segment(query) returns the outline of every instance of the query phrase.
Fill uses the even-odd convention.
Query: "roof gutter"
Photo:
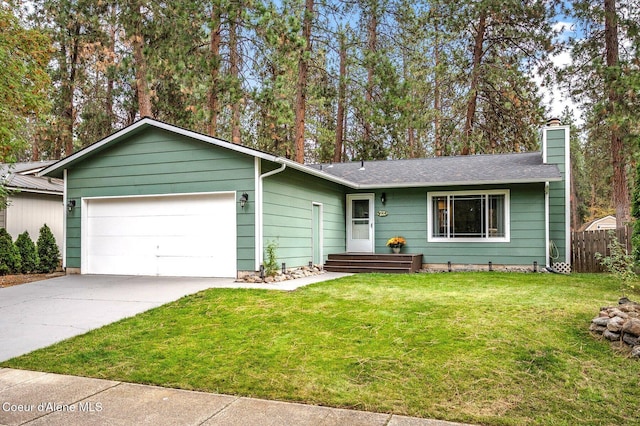
[[[494,185],[515,184],[538,183],[542,183],[563,180],[559,177],[557,178],[521,179],[486,181],[466,181],[444,182],[431,183],[423,182],[413,182],[397,184],[351,184],[352,187],[358,189],[380,189],[403,188],[428,187],[462,186]]]
[[[12,193],[32,193],[50,195],[56,195],[61,196],[63,195],[63,191],[50,190],[42,189],[34,189],[17,187],[7,186],[6,189],[11,192],[9,195]]]

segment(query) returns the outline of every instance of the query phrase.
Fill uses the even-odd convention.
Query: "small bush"
[[[16,246],[20,254],[22,262],[20,272],[23,273],[30,273],[38,271],[39,265],[39,259],[35,243],[33,241],[27,231],[19,235],[15,243]]]
[[[37,243],[37,252],[40,262],[40,271],[46,273],[52,272],[58,269],[60,253],[54,237],[49,227],[45,224],[40,230],[39,237]]]
[[[21,259],[19,250],[13,242],[12,238],[4,228],[0,228],[0,275],[4,275],[19,272],[21,268]]]
[[[279,267],[277,260],[276,251],[277,247],[277,243],[272,241],[268,243],[265,249],[266,253],[266,257],[263,263],[266,276],[274,276],[277,274]]]
[[[609,256],[604,256],[600,253],[596,253],[596,258],[600,261],[601,265],[619,281],[621,295],[625,297],[627,293],[635,288],[635,283],[638,277],[634,270],[634,259],[633,255],[628,253],[626,249],[618,240],[614,233],[610,231],[611,241],[608,246],[609,250]]]

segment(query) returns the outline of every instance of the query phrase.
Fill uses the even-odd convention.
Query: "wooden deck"
[[[422,266],[422,254],[395,254],[357,253],[342,253],[340,254],[330,254],[327,261],[324,266],[324,270],[335,272],[369,273],[373,272],[384,273],[413,273],[418,271]]]

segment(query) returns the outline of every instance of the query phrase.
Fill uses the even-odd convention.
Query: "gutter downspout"
[[[549,236],[550,238],[549,221],[549,213],[550,209],[549,202],[549,182],[545,182],[545,242],[545,263],[548,269],[551,265],[549,260],[550,256],[550,243]]]
[[[260,159],[256,157],[256,172],[260,175],[257,180],[256,201],[256,235],[255,270],[259,270],[260,266],[263,262],[264,237],[263,220],[263,180],[266,178],[282,172],[286,169],[286,164],[282,162],[280,168],[267,172],[263,174],[259,174],[261,170],[260,163]]]
[[[68,215],[69,213],[67,208],[68,194],[68,190],[67,185],[68,181],[67,176],[67,171],[66,167],[63,171],[63,209],[63,231],[62,254],[62,268],[66,273],[67,263],[67,235]]]

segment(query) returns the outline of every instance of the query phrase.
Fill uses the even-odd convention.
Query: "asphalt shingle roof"
[[[365,161],[363,170],[360,162],[314,165],[310,166],[333,176],[364,186],[433,186],[466,185],[501,183],[535,182],[556,181],[562,179],[557,165],[544,163],[540,152],[527,153],[439,157],[431,158],[399,160]]]

